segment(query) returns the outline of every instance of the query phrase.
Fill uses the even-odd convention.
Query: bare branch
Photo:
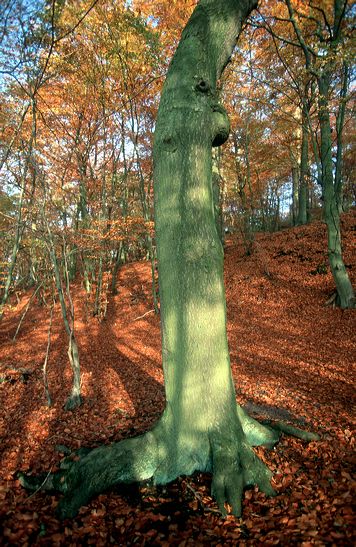
[[[325,24],[328,30],[331,39],[332,35],[332,30],[327,18],[326,14],[324,10],[318,6],[314,6],[314,5],[310,3],[309,6],[313,9],[317,11],[322,14],[324,21]]]
[[[294,15],[294,11],[291,4],[291,0],[285,0],[287,5],[293,27],[299,42],[303,50],[306,62],[306,66],[309,71],[317,77],[316,71],[312,68],[312,60],[311,55],[318,56],[308,46],[305,41]]]

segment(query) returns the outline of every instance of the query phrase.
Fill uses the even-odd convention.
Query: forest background
[[[152,139],[160,94],[169,62],[178,42],[181,31],[196,3],[191,1],[177,2],[99,2],[4,2],[1,8],[1,172],[0,203],[2,306],[6,304],[9,290],[34,287],[38,298],[49,302],[65,281],[60,266],[64,265],[70,282],[80,273],[84,276],[90,314],[105,317],[108,292],[115,293],[119,266],[129,260],[147,257],[152,264],[154,306],[157,310],[154,259],[152,173]],[[288,14],[288,2],[263,1],[244,31],[238,47],[220,83],[221,97],[231,120],[231,137],[226,145],[214,152],[216,204],[222,238],[226,230],[241,232],[249,255],[256,230],[271,231],[321,218],[326,195],[323,183],[321,112],[328,110],[331,136],[329,147],[334,166],[334,184],[339,212],[354,203],[354,137],[351,29],[354,13],[345,2],[336,43],[329,41],[334,2],[324,1],[322,7],[300,1],[293,6],[307,48],[316,55],[308,64]],[[331,74],[325,105],[315,76],[327,69]]]
[[[72,409],[81,403],[79,352],[75,332],[75,312],[71,283],[83,279],[85,318],[95,316],[100,323],[106,317],[110,298],[118,292],[118,274],[125,263],[146,259],[151,269],[151,310],[159,311],[153,217],[152,141],[160,95],[167,69],[183,28],[197,2],[188,1],[52,1],[5,1],[0,8],[1,118],[0,196],[1,264],[1,315],[8,313],[25,290],[31,288],[31,296],[19,319],[18,329],[35,299],[40,302],[47,314],[51,331],[54,306],[58,301],[68,343],[68,354],[74,373],[73,387],[65,407]],[[322,113],[328,110],[330,125],[330,153],[333,163],[333,180],[338,214],[354,206],[354,108],[351,30],[355,13],[345,1],[338,29],[332,28],[334,2],[273,2],[264,0],[249,22],[220,84],[221,99],[231,119],[231,137],[224,147],[214,150],[214,178],[216,217],[222,240],[234,233],[241,236],[246,257],[255,252],[256,232],[271,232],[325,217],[325,188],[323,181]],[[331,66],[330,84],[326,95],[321,94],[316,75]],[[316,274],[325,274],[329,267],[326,255],[315,266]],[[335,30],[342,35],[335,46],[328,38]],[[49,335],[43,376],[46,384],[46,364],[50,349]],[[329,302],[339,303],[337,293],[332,293]],[[292,6],[296,23],[294,26],[288,7]],[[48,403],[53,402],[46,388]],[[295,32],[300,28],[302,41]]]

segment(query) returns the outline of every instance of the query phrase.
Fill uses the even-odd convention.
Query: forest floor
[[[254,416],[280,419],[320,433],[321,441],[308,443],[284,435],[275,450],[257,449],[274,473],[273,483],[279,494],[270,500],[255,489],[245,492],[242,518],[221,518],[210,495],[210,476],[198,473],[191,477],[182,477],[165,487],[123,487],[95,499],[72,520],[58,521],[54,514],[59,497],[38,492],[31,495],[22,488],[16,478],[16,470],[44,472],[56,469],[61,458],[61,445],[72,449],[112,442],[144,432],[159,418],[164,406],[163,378],[161,369],[159,319],[152,311],[149,264],[142,262],[126,265],[120,272],[118,296],[109,298],[107,318],[101,322],[89,315],[83,291],[79,282],[73,288],[76,311],[76,328],[81,357],[83,405],[72,413],[62,408],[71,387],[71,374],[66,352],[66,339],[57,306],[53,317],[52,342],[48,367],[49,387],[54,403],[50,409],[46,406],[43,388],[42,368],[46,350],[49,315],[45,307],[31,304],[15,343],[11,341],[31,293],[26,294],[6,312],[1,325],[1,357],[0,380],[1,413],[0,516],[2,524],[2,542],[6,545],[140,545],[179,546],[192,545],[278,545],[325,546],[354,545],[356,540],[351,503],[356,488],[352,478],[355,441],[352,430],[355,383],[356,324],[354,311],[345,311],[325,305],[334,287],[327,265],[325,226],[319,221],[305,227],[298,227],[271,234],[258,234],[252,256],[245,257],[242,244],[236,239],[227,242],[225,265],[229,341],[238,401]],[[344,258],[354,284],[356,279],[355,232],[355,212],[343,216]]]

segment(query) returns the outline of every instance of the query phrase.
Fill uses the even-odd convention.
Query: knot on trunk
[[[220,146],[225,143],[229,136],[230,130],[230,122],[226,111],[223,106],[216,104],[211,108],[213,109],[212,118],[212,146],[215,147]]]
[[[199,78],[197,84],[196,82],[195,88],[196,90],[202,93],[207,93],[211,90],[211,86],[207,80],[208,79],[203,78]]]

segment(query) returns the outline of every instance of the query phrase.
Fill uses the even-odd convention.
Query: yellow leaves
[[[153,235],[154,227],[154,223],[150,221],[146,221],[143,217],[137,216],[120,217],[114,220],[98,219],[92,221],[90,227],[84,228],[79,228],[75,241],[80,248],[85,249],[98,251],[103,243],[112,244],[116,242],[125,241],[135,242],[140,238],[147,236],[147,234]]]

